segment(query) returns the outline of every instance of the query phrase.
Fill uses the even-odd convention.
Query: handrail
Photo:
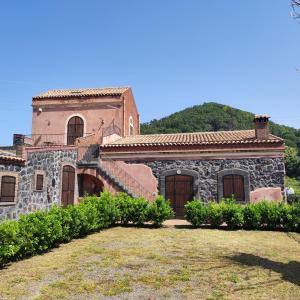
[[[114,124],[107,127],[104,127],[102,130],[102,136],[105,137],[109,136],[113,134],[117,134],[117,135],[121,136],[121,129],[116,125]]]
[[[125,170],[121,167],[114,161],[110,159],[105,159],[107,160],[101,160],[100,163],[104,170],[109,172],[110,174],[114,176],[123,183],[128,190],[134,195],[138,197],[143,197],[149,200],[154,200],[155,196],[152,192],[148,191],[145,187],[134,178]]]
[[[34,146],[42,146],[61,145],[67,145],[66,136],[68,136],[64,133],[60,134],[55,134],[49,133],[51,134],[38,134],[24,135],[24,143],[27,144]],[[93,134],[90,133],[86,133],[84,137],[89,137]]]

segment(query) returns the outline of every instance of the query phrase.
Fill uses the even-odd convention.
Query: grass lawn
[[[48,253],[11,264],[0,271],[0,299],[194,299],[300,299],[300,235],[295,233],[243,231],[229,231],[201,229],[167,228],[158,229],[125,227],[115,227],[66,244]]]

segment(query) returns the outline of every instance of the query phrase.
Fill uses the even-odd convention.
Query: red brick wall
[[[125,135],[129,135],[129,120],[130,116],[132,116],[134,125],[134,135],[136,135],[140,134],[139,125],[140,127],[139,120],[139,116],[137,108],[133,94],[131,89],[130,89],[126,91],[123,96],[125,97],[125,121],[124,123]]]

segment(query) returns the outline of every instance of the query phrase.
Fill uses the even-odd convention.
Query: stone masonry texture
[[[27,162],[25,166],[5,165],[0,165],[0,174],[6,172],[15,172],[18,178],[17,197],[15,204],[5,205],[0,205],[0,220],[7,219],[17,219],[21,214],[25,214],[40,209],[46,209],[55,204],[60,205],[61,184],[62,168],[64,164],[76,165],[77,155],[76,150],[61,150],[57,151],[37,152],[29,153]],[[40,174],[44,174],[44,186],[42,191],[35,191],[35,177],[37,172]]]
[[[218,200],[218,173],[223,170],[236,169],[247,171],[249,173],[250,181],[250,191],[251,191],[264,187],[280,187],[283,191],[284,187],[284,183],[285,167],[283,158],[249,158],[245,159],[201,160],[179,160],[135,161],[127,161],[127,163],[139,163],[144,164],[150,167],[154,175],[160,183],[160,176],[162,176],[163,172],[170,170],[181,170],[183,169],[196,171],[199,175],[198,190],[199,197],[204,201],[208,201],[210,199]]]

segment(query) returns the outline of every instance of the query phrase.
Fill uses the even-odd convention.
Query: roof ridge
[[[121,86],[113,87],[115,86],[111,86],[109,87],[102,87],[76,88],[56,89],[52,89],[46,90],[42,92],[37,95],[33,96],[33,99],[48,98],[61,98],[73,96],[76,94],[81,94],[82,96],[97,95],[110,95],[123,94],[123,93],[132,88],[129,86]]]
[[[177,133],[166,133],[150,134],[146,134],[134,135],[128,136],[130,135],[125,136],[125,138],[129,137],[133,137],[150,136],[158,136],[175,135],[180,135],[187,134],[185,135],[202,134],[209,134],[222,133],[226,133],[247,132],[254,131],[254,129],[246,129],[244,130],[231,130],[225,131],[227,130],[219,131],[203,131],[191,132],[183,133],[185,132]]]
[[[153,145],[194,145],[233,144],[250,144],[273,143],[283,143],[282,139],[276,136],[271,134],[268,139],[261,140],[256,137],[254,129],[250,129],[246,130],[224,131],[203,132],[185,133],[156,134],[144,135],[135,135],[122,137],[118,139],[113,142],[103,145],[103,147],[124,147]]]
[[[50,89],[46,91],[64,91],[81,90],[93,90],[110,89],[127,89],[132,87],[128,86],[115,86],[117,87],[111,86],[107,86],[109,87],[94,87],[84,88],[86,87],[82,88],[71,88],[55,89]]]

